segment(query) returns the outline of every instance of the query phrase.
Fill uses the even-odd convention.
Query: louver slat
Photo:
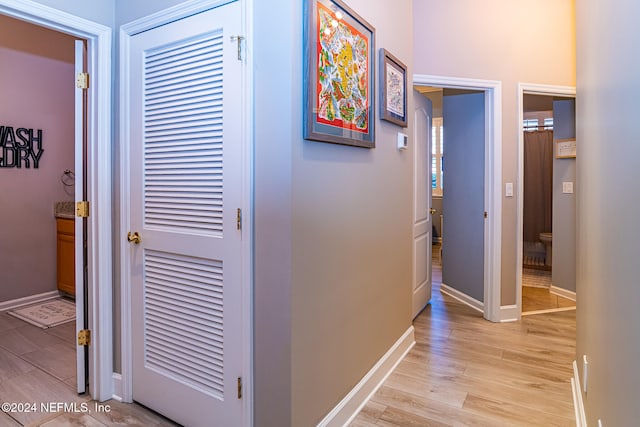
[[[223,228],[222,208],[223,204],[223,100],[222,35],[217,33],[202,39],[189,41],[183,45],[149,53],[145,55],[144,81],[144,222],[146,227],[172,232],[182,232],[221,237]],[[194,203],[195,199],[208,201]]]
[[[153,369],[220,399],[223,398],[224,375],[223,310],[222,300],[223,292],[223,266],[221,261],[209,260],[148,250],[144,253],[146,270],[144,292],[144,338],[145,364],[148,368]]]

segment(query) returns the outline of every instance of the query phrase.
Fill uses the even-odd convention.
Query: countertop
[[[54,215],[56,218],[71,219],[75,219],[75,203],[72,201],[67,201],[65,202],[56,202],[54,206]]]

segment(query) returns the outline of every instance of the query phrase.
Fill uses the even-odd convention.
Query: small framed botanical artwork
[[[407,68],[401,61],[384,49],[380,49],[379,57],[380,69],[380,88],[381,92],[380,103],[380,109],[381,119],[388,121],[403,127],[407,127]]]
[[[304,87],[304,139],[370,148],[375,147],[375,115],[374,74],[375,54],[374,41],[375,31],[373,27],[340,0],[305,0]]]

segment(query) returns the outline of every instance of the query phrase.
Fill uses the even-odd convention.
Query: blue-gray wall
[[[552,246],[553,250],[552,269],[552,282],[553,286],[575,292],[576,288],[576,191],[578,183],[576,181],[576,159],[557,159],[554,154],[553,169],[553,216],[552,223],[553,233]],[[576,138],[575,99],[554,100],[554,151],[555,149],[555,140]],[[563,193],[563,182],[572,182],[574,186],[574,193],[570,194]]]
[[[444,146],[444,176],[443,181],[446,188],[443,198],[443,283],[448,286],[481,302],[484,300],[484,158],[485,132],[485,106],[484,93],[474,93],[461,95],[445,96],[443,104]]]

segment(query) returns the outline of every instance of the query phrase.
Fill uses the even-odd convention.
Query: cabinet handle
[[[141,241],[141,237],[139,233],[137,232],[133,232],[135,233],[128,232],[127,237],[128,242],[134,242],[132,243],[139,244]]]

